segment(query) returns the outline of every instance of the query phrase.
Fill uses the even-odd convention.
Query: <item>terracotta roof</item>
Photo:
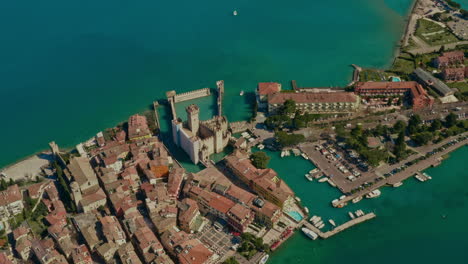
[[[443,74],[449,74],[447,75],[456,74],[464,75],[465,71],[465,67],[461,68],[444,68],[443,70]]]
[[[207,262],[213,254],[210,250],[197,239],[193,239],[186,241],[181,245],[183,249],[178,255],[178,259],[181,264],[202,264]]]
[[[211,208],[213,208],[218,211],[224,214],[226,214],[235,204],[234,202],[225,197],[218,195],[214,194],[214,195],[208,204]]]
[[[0,206],[5,206],[14,202],[21,201],[22,199],[22,194],[17,184],[10,186],[7,189],[7,190],[0,192]]]
[[[283,104],[287,100],[292,100],[298,103],[353,103],[357,101],[356,95],[350,92],[320,92],[316,93],[306,92],[299,93],[280,93],[270,94],[268,97],[268,104]]]
[[[193,218],[196,214],[199,209],[197,204],[195,200],[189,198],[185,198],[179,203],[179,207],[180,211],[178,215],[179,222],[189,223]]]
[[[131,139],[143,136],[151,135],[147,122],[146,117],[137,114],[130,117],[128,123],[128,131],[129,139]]]
[[[263,82],[258,84],[258,93],[261,95],[266,95],[275,93],[280,91],[281,89],[281,85],[280,83],[272,82]]]
[[[236,199],[245,204],[249,204],[256,196],[253,194],[235,185],[231,185],[229,189],[226,191],[226,195],[231,196]]]
[[[251,214],[251,210],[240,204],[236,204],[229,210],[229,214],[230,214],[241,220],[249,218]]]
[[[74,157],[70,160],[70,164],[67,167],[68,169],[71,173],[77,183],[81,186],[87,182],[90,181],[97,180],[96,176],[89,162],[88,158],[84,157]]]
[[[167,187],[169,196],[174,197],[174,198],[178,197],[184,174],[185,174],[185,170],[182,168],[174,168],[170,173],[168,179],[168,183]]]

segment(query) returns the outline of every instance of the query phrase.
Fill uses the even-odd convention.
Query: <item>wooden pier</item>
[[[299,224],[299,228],[303,226],[311,230],[317,234],[320,238],[325,239],[326,239],[339,233],[353,226],[374,218],[377,217],[375,213],[371,212],[360,217],[358,217],[338,226],[331,230],[326,232],[323,232],[310,223],[307,219],[303,219],[301,223]]]

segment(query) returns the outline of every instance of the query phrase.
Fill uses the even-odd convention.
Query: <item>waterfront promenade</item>
[[[299,228],[303,226],[311,230],[317,234],[320,238],[325,239],[326,239],[339,233],[353,226],[374,218],[376,217],[376,214],[371,212],[372,213],[369,213],[351,220],[343,224],[338,226],[331,230],[326,232],[323,232],[319,229],[314,226],[309,222],[308,223],[307,219],[303,219],[299,225]]]

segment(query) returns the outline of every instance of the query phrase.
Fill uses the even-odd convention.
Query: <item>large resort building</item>
[[[352,93],[346,92],[300,92],[296,93],[292,92],[291,93],[279,92],[280,93],[275,93],[268,96],[268,113],[274,113],[283,106],[284,102],[288,100],[292,100],[296,102],[296,109],[297,109],[304,113],[345,113],[357,111],[360,102],[359,97]]]
[[[297,109],[303,113],[344,113],[353,112],[358,109],[360,102],[359,97],[354,94],[349,92],[339,91],[328,89],[313,89],[313,92],[309,91],[304,92],[290,91],[281,91],[281,84],[272,82],[259,83],[256,93],[257,95],[257,103],[260,108],[268,110],[268,113],[273,114],[279,110],[287,100],[291,100],[295,101]]]
[[[361,82],[356,84],[355,89],[356,94],[363,96],[396,96],[409,95],[411,98],[413,109],[416,110],[426,107],[430,106],[434,103],[434,99],[428,95],[421,85],[413,81],[407,82]]]
[[[200,110],[197,105],[192,104],[186,108],[187,116],[187,122],[183,122],[177,118],[172,121],[172,127],[173,139],[176,145],[180,146],[189,156],[192,161],[196,164],[201,161],[206,162],[209,160],[209,156],[214,153],[218,153],[222,152],[229,142],[229,138],[231,137],[231,133],[228,129],[228,122],[226,117],[217,115],[210,120],[202,121],[199,120],[199,114]]]

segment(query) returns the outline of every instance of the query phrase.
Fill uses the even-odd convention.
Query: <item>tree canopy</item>
[[[263,169],[267,168],[267,166],[270,160],[270,158],[265,152],[259,151],[260,152],[256,152],[251,155],[252,164],[257,168],[259,169]]]

